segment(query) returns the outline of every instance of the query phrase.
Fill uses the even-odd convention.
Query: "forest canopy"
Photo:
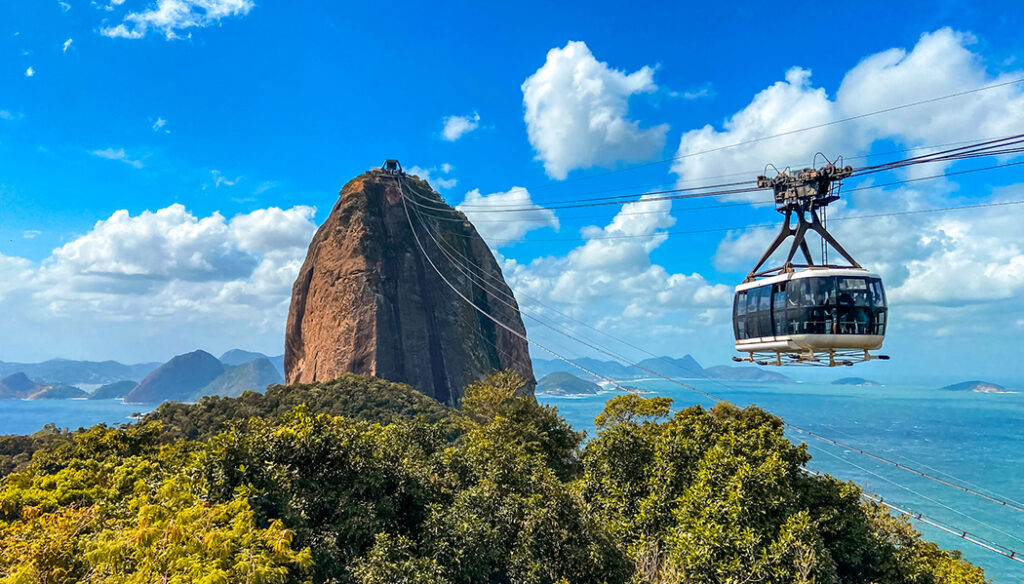
[[[784,437],[782,421],[757,407],[691,407],[671,415],[669,400],[628,395],[611,399],[598,421],[599,433],[587,442],[553,408],[515,394],[523,380],[508,372],[468,387],[462,410],[449,409],[403,385],[349,374],[329,383],[273,387],[264,395],[205,399],[194,405],[166,404],[134,425],[0,438],[0,583],[300,583],[420,584],[521,583],[772,583],[983,584],[982,570],[922,539],[907,522],[862,499],[858,486],[801,470],[811,456]]]

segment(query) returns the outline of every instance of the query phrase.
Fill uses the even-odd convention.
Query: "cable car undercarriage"
[[[804,169],[791,174],[782,171],[775,177],[758,176],[758,187],[773,188],[777,210],[785,216],[781,231],[736,291],[733,315],[736,350],[747,355],[733,358],[736,362],[751,362],[761,365],[791,365],[846,366],[877,359],[888,360],[888,356],[870,354],[882,346],[888,312],[881,278],[861,267],[827,230],[822,218],[826,205],[839,199],[837,185],[854,171],[851,167],[839,167],[829,163],[820,169]],[[791,236],[793,240],[783,264],[764,270],[765,263]],[[808,231],[821,236],[821,263],[815,263],[807,239]],[[828,264],[828,247],[834,248],[849,265]],[[807,263],[793,263],[798,251]],[[792,223],[794,214],[798,220],[794,230]]]

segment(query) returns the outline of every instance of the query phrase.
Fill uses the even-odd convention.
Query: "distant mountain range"
[[[702,378],[741,381],[776,382],[792,382],[791,378],[779,373],[765,370],[753,365],[743,366],[715,366],[704,369],[690,354],[679,359],[665,356],[642,360],[635,366],[629,366],[613,361],[605,361],[589,358],[573,359],[574,362],[598,375],[618,381],[643,379],[654,377],[652,371],[664,376],[675,378]],[[593,381],[600,381],[601,378],[583,372],[560,360],[533,359],[534,374],[539,378],[554,372],[563,372],[571,368],[574,375]]]
[[[40,363],[17,363],[0,361],[0,379],[16,373],[23,373],[31,379],[41,380],[47,383],[76,384],[103,384],[126,380],[138,381],[162,364],[156,362],[127,365],[114,361],[95,362],[60,359],[53,359]]]
[[[0,399],[124,399],[129,402],[156,403],[168,400],[195,401],[206,395],[237,396],[247,390],[263,391],[268,385],[283,383],[283,356],[269,357],[260,353],[234,349],[224,353],[220,360],[201,350],[175,357],[166,363],[150,363],[127,365],[113,361],[95,362],[58,359],[32,364],[0,362]],[[90,385],[103,384],[90,393],[73,384]]]

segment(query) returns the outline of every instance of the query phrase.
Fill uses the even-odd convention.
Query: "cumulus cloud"
[[[123,148],[114,149],[115,148],[108,148],[91,151],[93,155],[104,159],[120,161],[133,167],[139,169],[143,168],[144,164],[139,160],[131,159]]]
[[[444,163],[437,167],[424,168],[417,166],[412,166],[407,170],[408,174],[416,176],[427,182],[436,190],[446,190],[455,187],[458,180],[449,175],[453,169],[452,164]]]
[[[448,116],[443,119],[442,137],[444,140],[454,142],[464,135],[475,130],[479,127],[480,117],[478,113],[474,111],[472,115],[468,116]]]
[[[30,78],[35,76],[35,70],[30,66],[25,70],[24,75],[25,77]]]
[[[665,230],[674,224],[668,200],[645,204],[633,203],[624,205],[618,214],[605,226],[589,226],[581,230],[587,241],[564,256],[543,256],[526,263],[506,258],[503,262],[506,278],[525,307],[545,314],[549,310],[538,306],[536,301],[595,324],[603,331],[635,337],[641,329],[648,336],[654,334],[667,338],[689,331],[688,325],[705,320],[708,311],[721,311],[730,304],[731,287],[711,283],[698,273],[674,273],[651,261],[650,256],[666,239]],[[674,318],[670,325],[662,321],[670,313]],[[645,213],[635,213],[641,205]]]
[[[885,138],[910,147],[947,143],[951,141],[1005,135],[1024,114],[1024,93],[1019,86],[1010,85],[970,95],[861,118],[834,125],[823,125],[836,120],[998,83],[1021,76],[1020,71],[990,76],[980,57],[967,48],[975,41],[972,36],[946,28],[922,35],[912,50],[892,49],[867,57],[845,75],[836,95],[831,98],[823,88],[813,86],[810,71],[796,66],[787,71],[784,79],[757,93],[749,104],[725,120],[720,130],[710,125],[683,133],[672,170],[683,180],[705,180],[739,172],[759,173],[767,164],[808,166],[818,151],[832,158],[839,155],[852,156],[867,153],[874,142]],[[773,138],[769,137],[817,126],[823,127]],[[751,195],[748,200],[760,200],[762,195]]]
[[[99,29],[102,35],[113,38],[142,39],[152,30],[164,35],[169,40],[180,38],[179,33],[192,28],[201,28],[217,24],[224,18],[247,15],[255,5],[254,0],[157,0],[156,4],[141,12],[128,12],[120,24]],[[113,6],[123,2],[112,2]]]
[[[658,88],[653,79],[654,69],[646,66],[632,73],[616,70],[595,58],[585,43],[576,41],[549,51],[544,65],[523,82],[522,88],[528,137],[548,175],[563,180],[574,169],[611,165],[619,161],[642,160],[656,156],[663,148],[668,126],[664,124],[644,129],[638,122],[628,118],[628,100],[632,95],[653,92]]]
[[[68,49],[69,49],[73,42],[73,38],[68,38],[62,45],[62,51],[63,53],[67,53]]]
[[[39,357],[54,356],[53,351],[68,347],[68,340],[46,336],[73,329],[85,337],[102,330],[109,334],[102,344],[104,352],[116,345],[124,354],[139,350],[137,338],[147,335],[157,337],[156,345],[170,343],[178,350],[190,350],[211,339],[224,339],[228,347],[258,339],[278,341],[287,311],[291,287],[316,227],[313,207],[299,206],[288,209],[272,207],[226,218],[218,212],[201,218],[177,204],[158,210],[132,215],[123,209],[96,223],[89,231],[54,250],[48,258],[38,264],[22,258],[0,256],[0,310],[12,317],[0,325],[0,331],[7,336],[23,330],[39,330],[38,339],[49,339],[53,346],[38,345]]]
[[[154,122],[151,127],[153,131],[158,132],[162,130],[167,133],[170,131],[164,129],[168,121],[158,116]]]
[[[553,211],[540,206],[533,202],[527,189],[520,187],[512,187],[509,191],[482,195],[478,189],[468,192],[463,201],[456,208],[464,213],[474,224],[481,236],[491,245],[496,248],[514,245],[511,240],[518,239],[530,231],[547,227],[558,230],[560,226],[558,219]],[[498,211],[510,207],[529,210],[521,212],[508,213]]]

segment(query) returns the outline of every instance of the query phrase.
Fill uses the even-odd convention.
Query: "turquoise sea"
[[[1018,502],[1024,502],[1024,468],[1020,451],[1024,450],[1024,393],[989,394],[956,392],[909,386],[857,387],[810,383],[775,384],[713,381],[697,379],[684,381],[740,405],[755,404],[777,414],[793,424],[894,460]],[[1020,513],[794,432],[791,439],[808,442],[812,456],[811,468],[857,482],[890,501],[1024,553],[1024,513]],[[146,413],[148,406],[123,404],[117,400],[20,401],[0,400],[0,434],[34,432],[50,421],[64,428],[86,427],[98,423],[117,424],[130,421],[133,413]],[[1024,566],[925,525],[917,524],[918,529],[947,549],[960,549],[969,560],[983,567],[994,584],[1019,584],[1024,582]],[[541,396],[541,401],[556,407],[573,425],[594,435],[593,419],[614,392],[592,396],[572,397]],[[677,409],[696,404],[712,406],[709,400],[666,380],[635,382],[629,384],[674,399]]]

